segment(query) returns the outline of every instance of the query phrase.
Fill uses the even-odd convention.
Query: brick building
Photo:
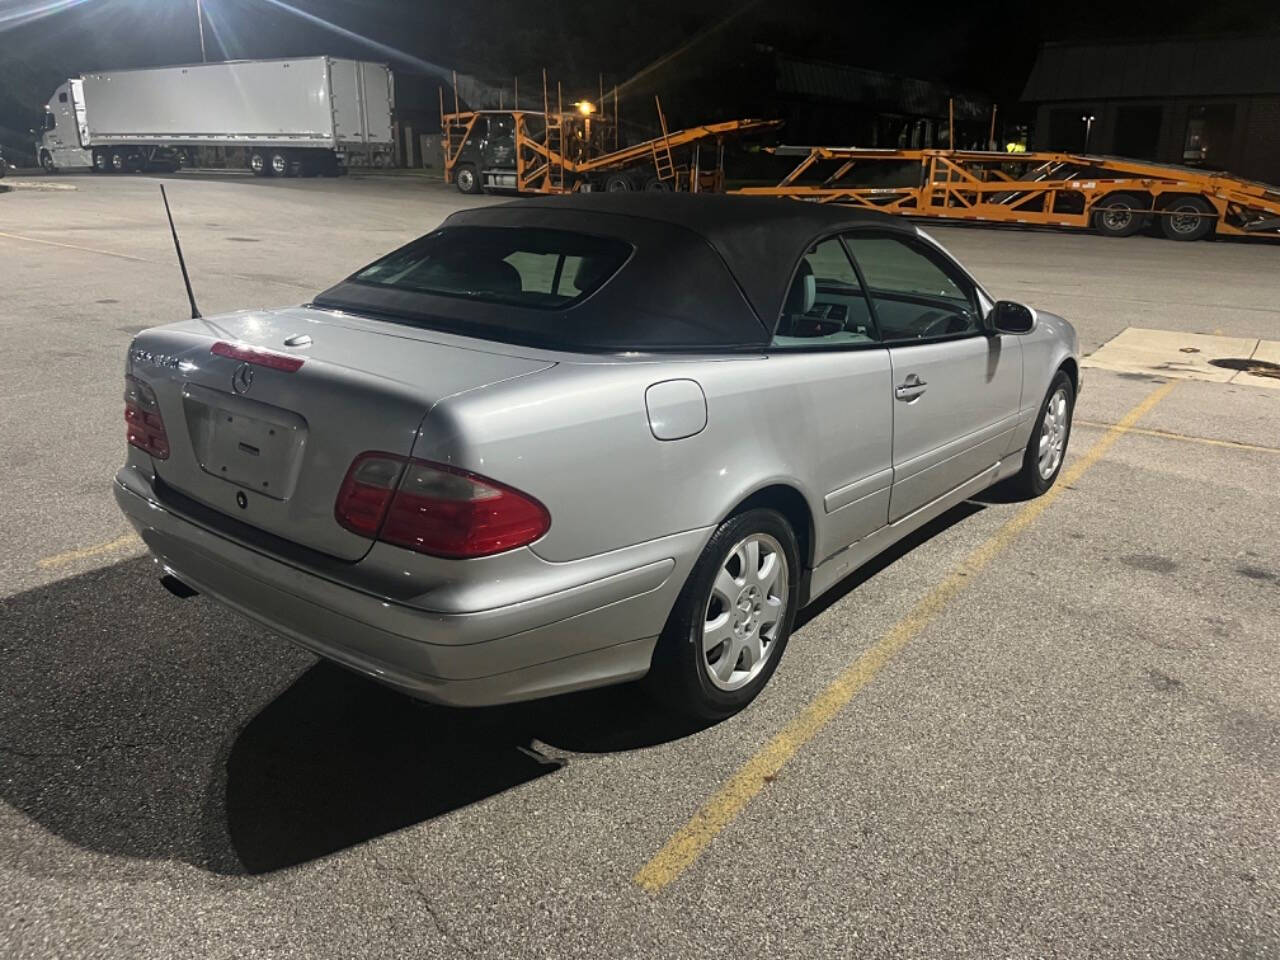
[[[1280,33],[1128,41],[1048,43],[1041,48],[1021,99],[1037,109],[1032,148],[1084,151],[1226,170],[1238,175],[1271,183],[1280,183]]]

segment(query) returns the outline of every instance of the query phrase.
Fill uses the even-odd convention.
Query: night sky
[[[1041,40],[1228,32],[1280,26],[1280,4],[1272,0],[1171,0],[1158,4],[1079,0],[1048,4],[1009,0],[945,4],[811,0],[758,0],[753,4],[720,0],[637,0],[625,3],[582,0],[419,0],[204,0],[209,59],[284,57],[324,53],[386,61],[402,72],[428,72],[433,68],[455,68],[493,82],[508,82],[514,72],[531,85],[544,65],[569,86],[592,92],[601,72],[609,83],[623,81],[702,31],[731,18],[723,32],[765,40],[786,52],[945,81],[1007,101],[1016,100]],[[21,143],[60,78],[91,70],[194,62],[200,59],[193,0],[0,0],[0,141]],[[23,20],[41,8],[60,8],[45,16]]]

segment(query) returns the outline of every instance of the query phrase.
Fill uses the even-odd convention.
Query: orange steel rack
[[[1196,240],[1212,234],[1280,238],[1280,188],[1210,171],[1107,156],[1047,152],[1013,153],[929,149],[895,150],[846,147],[781,147],[770,149],[775,155],[799,158],[796,167],[776,185],[744,187],[730,192],[861,206],[912,217],[1085,228],[1092,227],[1110,236],[1127,236],[1149,227],[1158,227],[1169,239]]]
[[[481,119],[488,117],[510,118],[514,147],[514,166],[493,175],[490,183],[483,180],[486,171],[478,171],[486,188],[529,194],[567,193],[595,189],[642,189],[720,192],[724,189],[723,150],[725,138],[777,128],[782,121],[749,119],[728,120],[669,132],[660,101],[655,97],[660,134],[641,143],[618,147],[618,100],[614,89],[612,118],[607,113],[608,102],[602,91],[597,104],[581,100],[566,112],[558,83],[556,109],[552,111],[545,71],[543,75],[544,110],[538,111],[519,109],[459,110],[454,89],[455,110],[444,111],[444,90],[440,89],[442,138],[445,182],[450,184]],[[711,141],[715,147],[711,163],[703,165],[701,147]]]

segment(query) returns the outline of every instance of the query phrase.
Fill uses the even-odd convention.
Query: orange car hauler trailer
[[[735,193],[857,205],[913,217],[1093,228],[1108,236],[1127,236],[1153,225],[1172,240],[1197,240],[1212,234],[1280,238],[1280,189],[1222,173],[1115,157],[1046,152],[1014,153],[928,149],[894,150],[842,147],[782,147],[771,149],[776,155],[799,158],[796,167],[776,185],[739,188]]]

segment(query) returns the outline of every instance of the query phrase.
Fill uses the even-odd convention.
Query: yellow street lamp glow
[[[577,109],[582,115],[587,116],[595,112],[596,108],[595,104],[587,100],[580,100],[575,105]]]

